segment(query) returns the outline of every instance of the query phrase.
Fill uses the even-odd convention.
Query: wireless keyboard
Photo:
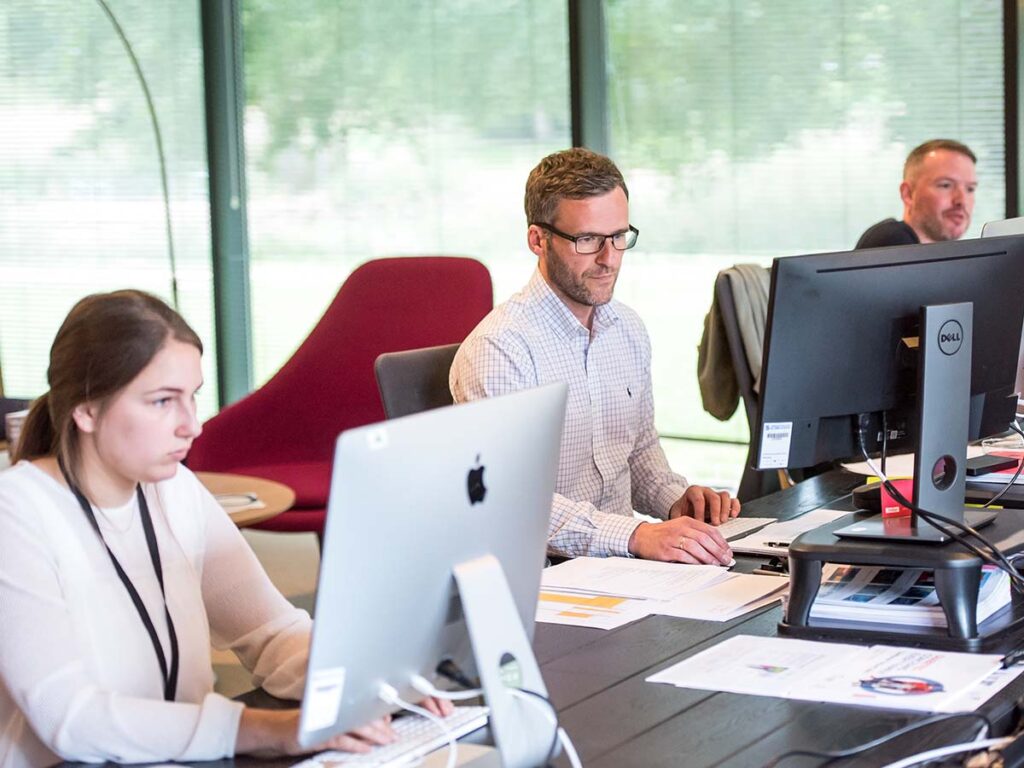
[[[448,744],[448,738],[436,723],[420,715],[410,714],[394,719],[391,724],[398,738],[394,743],[375,747],[368,753],[359,754],[339,751],[326,751],[297,764],[294,768],[329,768],[333,766],[401,766],[418,760],[429,753]],[[457,739],[486,725],[488,717],[488,708],[484,706],[461,706],[455,708],[454,712],[443,720],[447,728]]]
[[[731,519],[716,527],[722,536],[728,540],[741,536],[772,523],[778,522],[777,518],[739,517]]]

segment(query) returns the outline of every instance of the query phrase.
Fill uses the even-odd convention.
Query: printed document
[[[717,621],[726,621],[781,599],[789,583],[786,577],[733,574],[718,566],[699,566],[611,557],[607,558],[578,558],[544,570],[536,615],[536,621],[606,629],[613,629],[651,614]]]
[[[745,537],[731,541],[730,546],[734,552],[756,554],[768,556],[786,556],[789,543],[799,535],[803,533],[832,522],[839,518],[853,513],[849,511],[822,508],[811,511],[792,519],[771,524]]]
[[[861,567],[845,565],[828,565],[823,571],[822,582],[811,611],[811,618],[913,626],[946,627],[947,621],[936,591],[933,570],[881,567]],[[977,606],[977,622],[982,622],[1011,601],[1010,577],[1001,569],[985,565],[982,570]]]
[[[728,571],[721,566],[707,565],[692,565],[616,557],[597,558],[593,557],[579,557],[542,570],[541,585],[543,589],[553,589],[561,591],[578,591],[595,594],[605,594],[638,599],[668,600],[709,586],[729,577]]]
[[[589,595],[542,590],[539,596],[536,614],[536,622],[588,627],[606,630],[614,629],[650,615],[651,611],[651,602],[607,595]]]
[[[879,645],[869,647],[786,638],[737,635],[647,678],[648,682],[672,684],[681,687],[803,700],[930,712],[950,712],[978,706],[1008,681],[1000,671],[1001,655],[947,652]],[[1014,676],[1023,670],[1018,667],[1006,671]]]

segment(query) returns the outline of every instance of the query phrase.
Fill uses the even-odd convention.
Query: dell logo
[[[961,324],[956,320],[951,319],[942,324],[938,333],[938,345],[940,350],[945,354],[951,356],[956,354],[960,349],[962,345],[963,331]]]

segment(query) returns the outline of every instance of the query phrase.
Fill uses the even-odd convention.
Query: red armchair
[[[297,493],[294,508],[256,527],[278,531],[312,531],[322,536],[328,494],[334,442],[340,431],[385,419],[374,375],[375,357],[385,352],[461,342],[493,306],[492,284],[487,267],[474,259],[451,257],[384,258],[365,263],[350,274],[312,332],[280,370],[261,387],[207,421],[186,462],[192,470],[232,472],[255,475],[285,483]]]

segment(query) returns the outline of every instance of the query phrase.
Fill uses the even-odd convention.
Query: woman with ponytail
[[[43,766],[64,760],[134,762],[213,760],[243,752],[296,753],[298,712],[250,709],[214,693],[209,644],[233,650],[261,687],[282,698],[301,697],[311,624],[308,614],[290,605],[273,586],[236,527],[190,471],[180,465],[201,429],[196,417],[195,395],[201,384],[201,341],[183,319],[154,295],[128,290],[90,296],[76,304],[55,336],[48,369],[49,391],[35,402],[24,425],[13,468],[0,473],[0,766]],[[388,723],[381,721],[323,746],[358,751],[394,738]]]

